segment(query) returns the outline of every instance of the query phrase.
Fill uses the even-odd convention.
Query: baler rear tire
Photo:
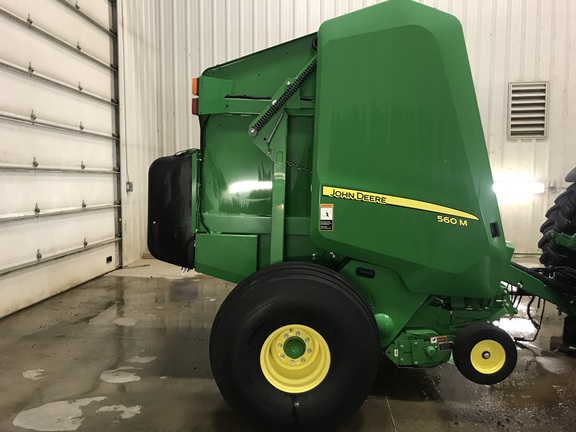
[[[561,194],[556,198],[555,203],[546,213],[547,220],[540,226],[540,231],[543,235],[542,239],[538,242],[538,247],[543,251],[539,261],[546,266],[566,266],[576,269],[576,252],[558,244],[546,236],[547,231],[554,230],[569,235],[576,234],[576,184],[572,184]]]
[[[364,402],[374,382],[381,355],[378,332],[372,311],[356,290],[337,273],[317,265],[304,263],[281,263],[257,272],[239,284],[222,304],[213,324],[210,343],[210,359],[214,378],[225,400],[239,412],[248,415],[249,419],[264,426],[268,430],[304,431],[313,430],[330,431],[352,415]],[[279,382],[269,379],[269,369],[263,361],[274,362],[278,353],[274,351],[283,342],[284,332],[302,331],[302,337],[319,341],[314,347],[324,351],[324,363],[320,362],[314,373],[319,379],[310,381],[308,387],[291,386],[289,371],[286,381]],[[301,367],[301,358],[293,357]]]

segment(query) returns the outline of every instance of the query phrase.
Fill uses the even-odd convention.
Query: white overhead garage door
[[[115,0],[0,0],[0,211],[0,317],[9,314],[118,267],[121,257],[118,120],[115,18]]]

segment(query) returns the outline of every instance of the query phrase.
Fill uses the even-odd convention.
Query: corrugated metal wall
[[[126,114],[124,132],[128,167],[136,188],[124,209],[125,261],[130,262],[145,250],[145,171],[155,157],[199,144],[197,120],[190,115],[190,79],[198,75],[207,67],[316,31],[322,21],[378,2],[372,0],[159,0],[119,0],[124,29],[120,41],[124,48],[124,107]],[[455,14],[463,24],[493,171],[496,179],[527,179],[564,186],[563,177],[576,163],[576,124],[574,118],[576,103],[576,73],[571,72],[571,65],[576,65],[576,5],[570,0],[420,0],[425,4]],[[543,141],[528,140],[506,141],[507,87],[510,81],[550,81],[549,138]],[[507,239],[514,242],[518,252],[537,252],[538,230],[546,210],[559,192],[548,191],[530,198],[501,197],[501,208]]]
[[[114,53],[116,46],[114,8],[107,0],[80,0],[74,3],[63,0],[0,0],[0,184],[0,318],[114,269],[120,266],[121,231],[118,224],[120,218],[117,121],[116,64]]]
[[[133,192],[128,192],[124,187],[122,194],[122,226],[124,242],[127,246],[123,251],[123,263],[128,264],[139,258],[146,249],[146,220],[147,169],[151,162],[160,155],[172,152],[172,147],[165,149],[160,135],[162,114],[162,107],[160,91],[165,92],[165,86],[160,79],[159,69],[161,60],[158,36],[160,23],[156,15],[156,1],[146,0],[131,0],[117,2],[118,20],[120,116],[121,152],[121,182],[124,186],[128,182],[133,182]],[[185,107],[173,107],[172,110],[185,110]]]

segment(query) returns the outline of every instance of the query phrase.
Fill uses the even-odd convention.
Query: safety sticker
[[[448,336],[435,336],[437,337],[432,337],[430,338],[430,342],[431,344],[435,344],[439,343],[446,342],[448,338],[446,337]]]
[[[334,211],[333,204],[320,204],[320,231],[333,231]]]

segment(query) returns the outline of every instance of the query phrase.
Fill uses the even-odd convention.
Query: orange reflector
[[[193,98],[192,101],[192,114],[194,115],[198,115],[198,98]]]
[[[198,78],[193,78],[192,81],[192,93],[194,96],[198,96]]]

